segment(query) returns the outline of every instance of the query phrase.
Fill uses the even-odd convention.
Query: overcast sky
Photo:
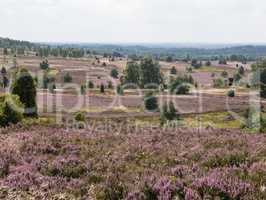
[[[266,0],[0,0],[0,36],[33,41],[54,42],[94,42],[107,43],[150,42],[161,43],[165,42],[186,43],[193,43],[197,42],[210,43],[255,43],[266,42]]]

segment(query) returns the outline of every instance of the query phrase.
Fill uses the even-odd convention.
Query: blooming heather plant
[[[195,200],[206,198],[212,198],[236,200],[265,199],[265,179],[266,135],[256,134],[249,135],[237,130],[203,129],[199,132],[195,129],[163,129],[159,127],[145,128],[136,131],[132,128],[122,129],[119,135],[112,131],[107,131],[99,124],[103,129],[96,129],[91,132],[70,130],[56,127],[47,127],[37,126],[27,127],[15,126],[5,129],[5,135],[0,136],[0,170],[1,174],[0,181],[0,186],[6,188],[6,199],[10,200],[9,196],[15,195],[19,200],[24,195],[27,199],[41,197],[45,199],[53,199],[61,196],[67,199],[92,199],[99,200],[112,199],[145,200]]]

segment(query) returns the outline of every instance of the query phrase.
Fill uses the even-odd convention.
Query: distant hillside
[[[30,49],[37,46],[37,44],[26,41],[16,40],[11,39],[7,38],[4,38],[0,37],[0,48],[26,48]]]
[[[236,46],[228,44],[229,45],[211,45],[213,46],[203,44],[196,46],[189,47],[189,44],[185,45],[185,44],[180,45],[174,44],[161,45],[157,44],[141,44],[137,45],[131,44],[101,44],[73,43],[75,44],[67,43],[34,43],[26,41],[15,40],[7,38],[0,38],[0,48],[23,49],[23,51],[29,49],[36,52],[36,55],[43,56],[47,57],[47,56],[78,57],[82,57],[89,53],[96,55],[105,55],[118,57],[123,56],[128,56],[136,58],[142,57],[146,55],[150,55],[158,59],[163,60],[170,56],[174,59],[184,59],[188,58],[193,59],[199,59],[204,60],[209,59],[213,59],[215,60],[221,57],[229,58],[233,56],[246,60],[252,61],[262,57],[266,57],[266,45],[242,45]]]

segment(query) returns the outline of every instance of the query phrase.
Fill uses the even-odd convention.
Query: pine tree
[[[11,90],[12,94],[18,95],[21,102],[24,104],[25,108],[24,115],[28,117],[38,117],[37,110],[36,96],[37,94],[35,82],[33,78],[29,72],[25,69],[21,69],[20,71],[16,73],[15,79],[12,84]]]

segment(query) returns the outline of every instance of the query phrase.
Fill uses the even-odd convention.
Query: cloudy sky
[[[108,43],[149,42],[162,43],[166,42],[185,43],[193,43],[197,42],[210,43],[255,43],[266,42],[266,4],[265,0],[0,0],[0,36],[33,41],[52,42],[97,42]]]

